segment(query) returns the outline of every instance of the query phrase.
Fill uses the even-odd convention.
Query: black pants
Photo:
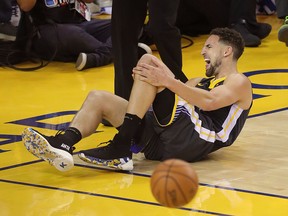
[[[11,20],[12,12],[12,1],[10,0],[1,0],[0,3],[0,23],[6,23],[10,21]]]
[[[33,46],[33,51],[37,53],[41,58],[48,60],[53,56],[56,51],[56,57],[52,60],[67,62],[71,62],[76,61],[78,55],[82,52],[89,54],[93,54],[94,59],[95,67],[104,65],[109,64],[112,60],[112,52],[111,29],[111,24],[110,20],[92,20],[88,22],[84,22],[80,24],[48,24],[39,26],[40,37],[33,41],[32,48]]]
[[[230,13],[229,24],[231,24],[235,23],[239,21],[239,19],[244,19],[251,24],[255,24],[257,23],[256,16],[256,0],[231,0],[230,7]]]
[[[177,20],[176,24],[181,31],[181,33],[186,35],[193,36],[197,36],[203,34],[208,34],[213,28],[220,27],[224,27],[228,26],[229,15],[230,5],[231,0],[180,0],[180,3],[178,11]]]
[[[149,19],[148,32],[152,37],[155,44],[163,61],[175,75],[179,79],[184,82],[188,81],[185,75],[182,71],[181,35],[178,29],[175,25],[177,14],[179,0],[113,0],[112,9],[112,38],[114,58],[115,81],[114,82],[115,94],[129,100],[130,93],[133,84],[132,73],[132,69],[137,64],[138,58],[137,47],[138,39],[146,17],[148,5]]]
[[[276,9],[278,18],[285,18],[285,16],[288,16],[288,4],[287,0],[277,0],[275,1],[276,5]]]

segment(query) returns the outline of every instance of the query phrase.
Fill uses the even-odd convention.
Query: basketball
[[[156,200],[162,205],[168,207],[174,208],[181,207],[187,204],[192,200],[196,193],[198,189],[198,178],[197,174],[191,166],[192,165],[182,160],[176,159],[169,159],[164,161],[157,165],[155,169],[152,174],[150,181],[150,185],[151,191]]]

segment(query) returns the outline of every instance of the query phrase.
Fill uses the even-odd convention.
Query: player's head
[[[233,57],[236,61],[237,60],[240,58],[244,51],[245,44],[243,39],[241,35],[236,31],[232,29],[226,28],[214,28],[210,33],[210,35],[215,35],[219,37],[219,42],[224,43],[224,44],[232,47],[233,51]]]
[[[243,39],[239,33],[231,29],[227,28],[217,28],[212,30],[208,38],[205,43],[201,52],[205,60],[206,64],[206,76],[210,77],[213,76],[217,76],[223,67],[228,65],[235,64],[242,54],[244,50],[244,43]]]

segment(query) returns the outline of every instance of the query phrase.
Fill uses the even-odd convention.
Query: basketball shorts
[[[162,161],[171,158],[178,158],[189,162],[198,161],[202,159],[212,151],[214,144],[213,136],[205,135],[206,137],[201,137],[199,130],[195,130],[195,124],[191,119],[192,112],[186,109],[187,103],[173,93],[171,95],[175,98],[171,99],[166,96],[166,100],[174,100],[174,105],[168,116],[160,120],[155,116],[159,116],[160,106],[154,107],[146,113],[142,123],[141,135],[135,140],[141,145],[146,147],[142,151],[147,159],[154,160],[158,160]],[[213,125],[212,120],[204,118],[200,120],[206,125]],[[193,112],[196,112],[193,106],[187,105],[192,108]],[[164,108],[165,104],[163,104]]]

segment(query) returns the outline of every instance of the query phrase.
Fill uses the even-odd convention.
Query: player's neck
[[[218,73],[215,74],[215,78],[218,79],[224,77],[226,77],[231,74],[238,73],[238,71],[235,63],[229,63],[231,64],[226,64],[221,66],[218,70]]]

